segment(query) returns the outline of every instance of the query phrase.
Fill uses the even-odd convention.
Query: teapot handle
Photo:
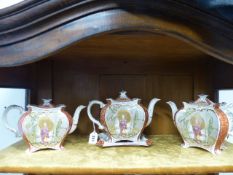
[[[20,137],[21,136],[19,132],[20,131],[10,126],[8,120],[8,114],[12,109],[16,109],[20,111],[20,115],[21,114],[24,112],[24,108],[20,106],[16,105],[12,105],[7,107],[6,108],[4,111],[2,121],[6,128],[10,130],[11,132],[15,133],[16,138],[17,137]]]
[[[102,108],[106,105],[102,102],[97,100],[92,100],[94,101],[90,101],[88,106],[87,109],[88,116],[93,123],[98,125],[99,129],[104,129],[104,126],[97,120],[93,117],[91,113],[91,109],[94,104],[96,104],[100,105],[100,108]]]

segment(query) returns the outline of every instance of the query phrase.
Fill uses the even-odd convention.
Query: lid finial
[[[122,90],[120,93],[120,96],[119,97],[124,99],[128,99],[128,96],[126,95],[127,91]]]
[[[199,94],[201,95],[198,95],[200,100],[202,101],[206,101],[208,96],[209,95],[203,94]]]
[[[43,103],[43,106],[51,106],[51,103],[52,99],[42,99]]]

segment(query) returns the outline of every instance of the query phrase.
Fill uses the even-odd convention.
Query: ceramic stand
[[[97,143],[98,146],[105,147],[121,146],[150,146],[152,143],[152,141],[143,136],[144,137],[141,137],[138,141],[126,142],[128,141],[124,142],[123,141],[117,142],[112,142],[111,139],[107,140],[104,140],[100,139]]]

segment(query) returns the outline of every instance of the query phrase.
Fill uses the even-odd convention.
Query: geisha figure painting
[[[41,144],[46,145],[49,143],[50,135],[50,133],[53,129],[54,124],[53,123],[51,119],[47,117],[41,117],[39,123],[40,130]]]

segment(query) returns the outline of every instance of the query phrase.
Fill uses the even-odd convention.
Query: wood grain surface
[[[113,33],[117,31],[144,31],[157,34],[163,34],[180,39],[190,44],[206,53],[229,63],[233,63],[232,56],[233,58],[233,28],[231,23],[192,6],[192,4],[183,3],[179,1],[162,0],[156,1],[151,0],[145,1],[138,0],[132,1],[107,0],[97,1],[93,0],[71,1],[64,0],[50,1],[44,0],[39,2],[37,1],[26,2],[1,12],[0,23],[0,66],[7,67],[26,64],[40,60],[54,53],[63,48],[87,38],[97,35],[101,35],[105,33]]]

